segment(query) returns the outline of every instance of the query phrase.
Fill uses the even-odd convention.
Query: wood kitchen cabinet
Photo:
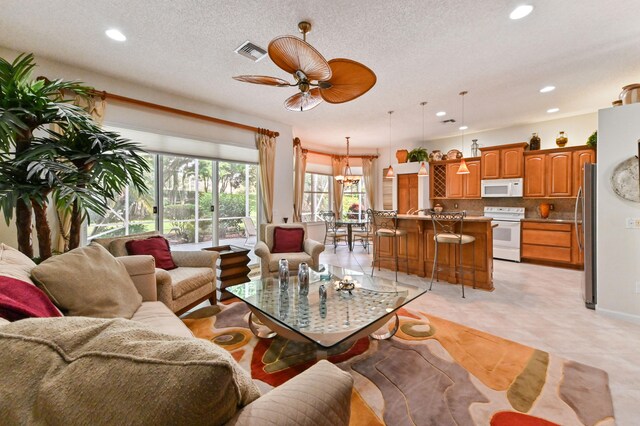
[[[535,155],[526,155],[524,161],[524,189],[523,193],[524,197],[546,197],[546,177],[545,173],[546,165],[546,154],[537,154]]]
[[[523,177],[524,169],[523,153],[528,144],[525,142],[491,147],[480,148],[481,152],[481,179],[498,179],[519,178]]]
[[[572,152],[555,152],[553,153],[547,154],[547,173],[548,177],[547,192],[547,197],[571,197],[572,195],[573,178],[572,171]]]
[[[398,212],[403,214],[408,212],[410,210],[418,210],[418,182],[419,178],[417,174],[400,174],[397,176],[398,182],[397,181]]]
[[[481,198],[481,169],[480,160],[471,160],[466,162],[467,166],[470,172],[469,174],[463,176],[463,198]]]
[[[567,198],[576,196],[583,179],[582,171],[585,163],[595,163],[596,159],[595,151],[584,146],[577,147],[530,151],[524,153],[524,197],[537,198]]]
[[[460,164],[459,162],[453,162],[447,164],[446,177],[446,194],[447,198],[464,198],[464,184],[463,175],[457,174]]]
[[[496,179],[500,178],[500,149],[490,149],[492,150],[482,151],[481,155],[482,169],[481,179]]]
[[[527,221],[526,219],[522,221],[521,250],[521,257],[523,261],[532,261],[537,263],[554,264],[564,265],[579,268],[583,266],[583,260],[582,255],[577,245],[576,232],[575,225],[570,222],[555,222]]]
[[[573,187],[572,194],[576,196],[580,187],[582,187],[583,183],[583,169],[585,164],[590,164],[596,162],[596,152],[591,149],[580,149],[582,150],[573,151],[572,155],[573,173]]]

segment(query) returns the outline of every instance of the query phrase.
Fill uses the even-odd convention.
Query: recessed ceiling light
[[[468,128],[468,126],[464,125],[466,126],[461,126],[460,125],[459,130],[467,130]]]
[[[541,93],[547,93],[555,90],[557,88],[554,86],[545,86],[538,91]]]
[[[122,32],[117,29],[109,29],[105,31],[106,35],[113,40],[122,42],[126,41],[126,37]]]
[[[439,111],[441,112],[437,112],[436,115],[436,116],[441,117],[446,115],[446,112],[444,111]]]
[[[521,19],[525,17],[531,13],[533,9],[533,5],[521,5],[517,7],[509,14],[510,19],[515,20]]]
[[[559,108],[555,107],[556,108],[551,108],[547,110],[547,113],[555,113],[559,111]]]

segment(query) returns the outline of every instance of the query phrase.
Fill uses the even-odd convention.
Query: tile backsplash
[[[469,215],[483,215],[484,206],[501,207],[525,207],[525,218],[540,218],[538,205],[542,203],[548,203],[553,205],[553,210],[550,211],[549,219],[573,219],[574,215],[575,202],[575,198],[555,198],[551,199],[547,198],[487,198],[483,199],[444,199],[432,200],[432,207],[439,203],[446,210],[466,210]]]

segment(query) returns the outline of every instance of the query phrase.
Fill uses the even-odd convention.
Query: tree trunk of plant
[[[80,238],[82,223],[82,215],[80,209],[79,209],[77,200],[75,200],[73,204],[71,219],[70,231],[69,238],[69,250],[70,250],[80,247]]]
[[[16,222],[18,246],[18,250],[30,258],[34,258],[34,255],[31,234],[32,216],[31,207],[21,199],[17,201],[16,210]]]
[[[41,205],[36,202],[32,202],[32,204],[35,220],[36,228],[36,232],[38,239],[39,255],[42,260],[48,259],[52,255],[51,242],[51,231],[47,217],[47,205],[45,204]]]
[[[30,258],[34,257],[32,238],[32,213],[30,204],[20,199],[16,202],[16,222],[18,246],[18,250]],[[31,143],[32,132],[29,130],[25,130],[16,141],[16,155],[28,149]]]

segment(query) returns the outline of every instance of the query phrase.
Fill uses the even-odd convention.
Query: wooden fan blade
[[[339,58],[341,59],[333,59],[328,62],[332,70],[332,77],[328,80],[322,80],[328,82],[331,86],[327,88],[320,87],[320,92],[323,99],[328,102],[334,104],[347,102],[355,99],[370,90],[375,84],[377,80],[375,73],[370,69],[364,65],[355,61]]]
[[[288,98],[284,103],[285,108],[291,111],[297,111],[299,112],[311,110],[322,102],[322,98],[320,95],[319,89],[315,88],[306,93],[298,93]]]
[[[256,84],[268,85],[272,86],[285,87],[292,86],[289,82],[279,78],[267,76],[253,75],[240,75],[232,78],[238,81]]]
[[[303,72],[310,80],[327,80],[331,78],[332,72],[330,67],[326,60],[318,51],[305,41],[293,36],[282,36],[274,39],[269,43],[268,49],[268,53],[273,62],[279,67],[290,74],[294,74],[299,70]]]

